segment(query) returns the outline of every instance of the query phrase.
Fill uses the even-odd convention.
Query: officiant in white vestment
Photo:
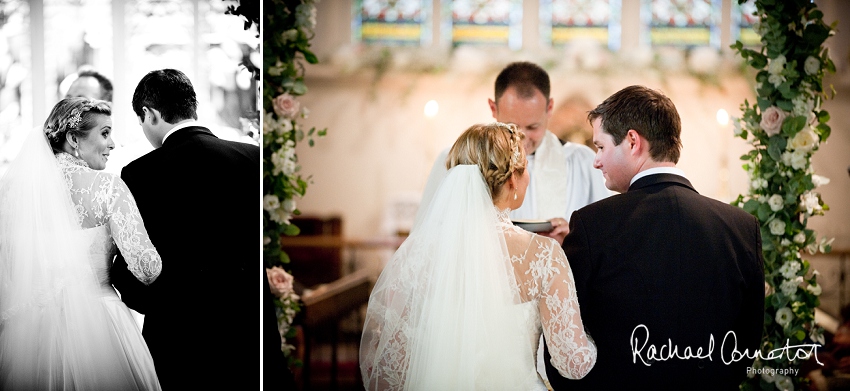
[[[488,100],[494,118],[499,122],[516,124],[525,134],[524,140],[531,179],[525,200],[520,208],[512,211],[510,217],[514,220],[551,220],[555,229],[552,235],[568,229],[567,222],[573,211],[604,198],[612,194],[605,186],[601,172],[593,168],[594,152],[587,146],[570,142],[562,143],[548,128],[548,121],[553,111],[554,101],[550,96],[550,80],[545,70],[531,62],[514,62],[505,67],[497,77],[495,84],[495,100]],[[427,182],[419,210],[424,210],[441,180],[446,174],[445,164],[448,148],[439,154],[435,161]]]

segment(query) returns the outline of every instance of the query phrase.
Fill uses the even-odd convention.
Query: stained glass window
[[[619,0],[543,0],[541,4],[541,32],[544,42],[557,46],[578,38],[587,38],[595,40],[614,49],[619,46],[619,25],[616,16],[619,11]]]
[[[711,45],[719,48],[720,0],[645,0],[644,4],[645,10],[650,17],[649,29],[650,41],[653,46],[700,46]]]
[[[450,9],[451,21],[451,41],[453,45],[466,44],[506,45],[514,49],[520,49],[522,42],[522,0],[456,0],[451,2],[445,2]]]
[[[429,0],[356,0],[354,4],[354,10],[353,35],[355,39],[367,43],[377,43],[393,45],[428,45],[431,41],[430,16],[433,3]]]
[[[744,46],[757,46],[761,44],[759,35],[754,31],[753,26],[760,19],[756,15],[757,9],[753,0],[746,1],[746,3],[739,5],[735,1],[735,7],[733,10],[733,21],[732,26],[734,39],[740,40]]]

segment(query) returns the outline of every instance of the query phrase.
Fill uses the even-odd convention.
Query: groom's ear
[[[151,125],[157,125],[159,121],[161,118],[161,114],[158,110],[148,107],[143,107],[143,112],[145,117],[150,116],[151,120]]]

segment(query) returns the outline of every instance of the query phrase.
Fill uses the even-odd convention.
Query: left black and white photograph
[[[257,214],[260,195],[259,103],[260,89],[259,2],[231,0],[1,0],[0,5],[0,390],[70,390],[248,389],[257,385],[257,293],[259,248]]]

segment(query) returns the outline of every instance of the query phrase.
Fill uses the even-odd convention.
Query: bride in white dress
[[[153,282],[161,273],[162,261],[150,241],[133,197],[119,176],[102,172],[112,148],[110,106],[105,102],[79,98],[66,98],[53,108],[42,131],[34,130],[0,182],[0,389],[77,390],[160,390],[154,365],[144,340],[128,309],[121,301],[109,281],[109,269],[118,250],[126,258],[134,275],[145,284]]]
[[[566,378],[583,378],[596,363],[596,347],[583,328],[571,270],[562,249],[554,240],[522,230],[511,223],[508,212],[522,205],[529,179],[520,133],[513,124],[474,125],[461,135],[452,148],[447,159],[448,173],[425,210],[421,212],[409,237],[390,260],[376,283],[369,301],[360,350],[361,371],[366,390],[546,390],[536,370],[537,341],[542,330],[551,353],[553,366]]]

